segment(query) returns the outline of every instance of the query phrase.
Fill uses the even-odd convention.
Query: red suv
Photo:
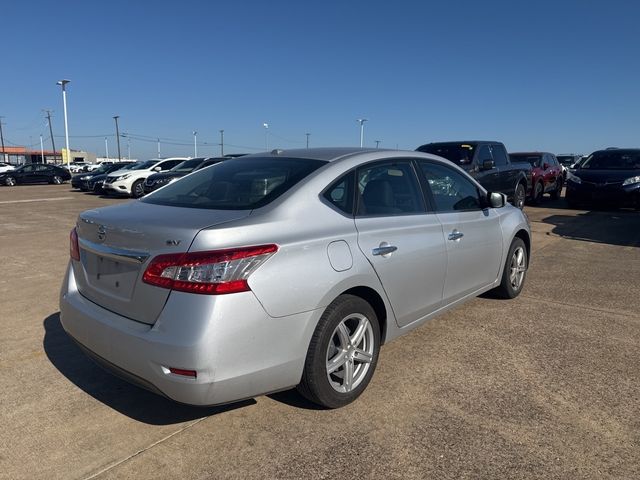
[[[563,185],[563,179],[562,168],[555,155],[545,152],[519,152],[510,154],[511,162],[527,162],[531,164],[532,168],[532,177],[531,186],[528,197],[532,204],[538,204],[545,193],[549,193],[552,199],[556,199],[560,197]]]

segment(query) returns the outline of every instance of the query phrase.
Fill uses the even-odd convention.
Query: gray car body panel
[[[108,225],[104,246],[149,254],[140,264],[131,298],[126,301],[99,293],[85,282],[83,262],[71,261],[60,295],[61,321],[66,331],[86,348],[113,365],[152,384],[167,397],[185,403],[203,405],[224,403],[294,386],[300,381],[311,336],[325,308],[343,292],[362,287],[380,296],[386,313],[383,341],[390,341],[445,311],[498,285],[512,238],[520,231],[530,238],[529,222],[521,211],[511,206],[474,212],[352,218],[335,209],[320,197],[324,189],[350,170],[368,162],[392,158],[425,158],[462,170],[439,157],[418,152],[342,149],[286,151],[286,156],[331,160],[271,203],[253,211],[203,210],[162,206],[138,202],[81,213],[78,224],[80,241],[97,242],[97,225]],[[174,292],[142,283],[141,276],[152,257],[163,253],[210,250],[276,243],[280,249],[249,277],[250,292],[213,296]],[[383,258],[369,253],[382,242],[395,243],[399,250]],[[198,370],[196,380],[169,373],[168,367]],[[454,243],[445,237],[454,228],[465,230],[465,237]],[[179,245],[167,245],[166,240],[179,240]]]

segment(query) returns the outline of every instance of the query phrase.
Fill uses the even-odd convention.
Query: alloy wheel
[[[514,250],[511,260],[510,265],[510,269],[509,280],[512,287],[516,292],[521,288],[526,269],[526,262],[525,260],[526,256],[523,247],[519,246]]]
[[[11,177],[6,177],[5,182],[6,185],[9,186],[14,186],[16,185],[16,181],[15,178]]]
[[[369,318],[359,313],[355,313],[345,317],[338,325],[332,334],[326,353],[326,371],[329,383],[334,390],[341,393],[347,393],[358,387],[366,376],[373,360],[375,344],[373,330]]]

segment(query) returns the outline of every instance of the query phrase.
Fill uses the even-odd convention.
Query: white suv
[[[177,157],[165,159],[154,159],[140,162],[133,167],[127,170],[118,170],[111,173],[106,177],[103,186],[105,193],[109,193],[123,195],[127,195],[136,198],[141,197],[144,193],[144,180],[149,176],[154,173],[168,170],[188,159],[183,157]]]

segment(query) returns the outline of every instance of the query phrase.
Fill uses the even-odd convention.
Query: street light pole
[[[194,157],[197,157],[197,131],[193,131],[194,141]]]
[[[267,123],[263,123],[263,126],[265,130],[265,149],[267,150],[269,149],[268,144],[268,132],[269,124]]]
[[[112,117],[115,121],[116,133],[117,142],[118,158],[118,162],[122,161],[121,160],[121,159],[120,138],[118,120],[119,116],[117,115]]]
[[[160,159],[161,157],[160,143],[160,139],[158,137],[157,140],[157,158]]]
[[[43,139],[42,134],[40,134],[40,138],[41,154],[41,160],[44,165],[45,162],[44,158],[44,154]]]
[[[108,162],[109,159],[108,142],[108,141],[107,137],[104,138],[105,142],[105,157]]]
[[[379,147],[379,144],[382,142],[379,140],[375,140],[376,145],[376,149],[380,148]]]
[[[306,134],[306,147],[308,150],[309,146],[309,141],[310,133],[306,133],[305,136]]]
[[[364,142],[364,123],[369,120],[365,118],[361,118],[356,120],[360,125],[360,148],[363,148]]]
[[[128,154],[127,155],[127,159],[129,160],[131,159],[130,148],[130,138],[131,137],[127,136],[127,150]]]
[[[64,79],[57,82],[57,85],[60,85],[62,89],[63,99],[64,120],[65,132],[65,142],[67,154],[67,165],[69,165],[70,155],[69,141],[68,128],[67,111],[66,92],[66,84],[70,83],[70,80]]]
[[[219,132],[220,132],[220,155],[221,157],[224,156],[224,130],[221,129]]]

